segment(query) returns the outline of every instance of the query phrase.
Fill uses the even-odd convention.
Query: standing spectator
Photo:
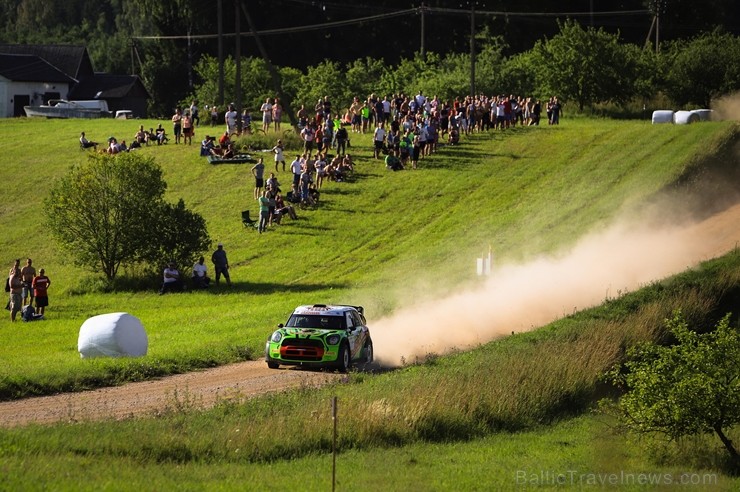
[[[276,174],[271,172],[269,177],[266,181],[265,184],[265,188],[273,191],[274,192],[279,192],[281,191],[279,182],[275,176],[275,175]]]
[[[298,121],[298,128],[301,129],[307,125],[308,119],[308,113],[306,109],[305,110],[305,105],[301,105],[299,110],[297,111],[296,116],[296,117]]]
[[[242,132],[248,135],[251,135],[251,130],[252,116],[248,109],[245,108],[243,111],[241,119],[242,119]]]
[[[367,129],[369,124],[371,111],[366,101],[362,106],[360,111],[361,115],[361,130],[360,132],[364,134]]]
[[[185,112],[182,118],[183,143],[187,143],[188,145],[192,145],[193,127],[193,122],[191,117],[189,111],[185,111]]]
[[[217,106],[214,105],[211,109],[210,111],[210,115],[211,127],[214,127],[218,125],[218,110]]]
[[[559,125],[559,119],[562,111],[562,107],[559,102],[557,97],[553,97],[551,107],[551,125]]]
[[[378,122],[374,134],[374,155],[375,159],[379,159],[382,152],[385,141],[385,132],[382,122]]]
[[[237,130],[237,120],[239,116],[233,105],[229,105],[228,110],[225,115],[225,121],[227,126],[227,130],[230,135],[238,133]]]
[[[34,292],[37,313],[41,315],[45,314],[45,309],[48,305],[48,297],[47,290],[51,283],[50,279],[45,274],[45,270],[41,268],[38,276],[34,277],[32,285]]]
[[[227,256],[222,243],[218,243],[217,249],[212,255],[212,261],[214,265],[216,285],[219,284],[221,275],[223,275],[228,285],[231,285],[229,271],[229,264],[227,258]]]
[[[308,158],[312,157],[311,156],[314,144],[315,134],[313,123],[309,123],[301,132],[301,137],[304,142],[304,150]]]
[[[275,163],[275,168],[276,172],[279,172],[279,164],[282,163],[282,170],[285,171],[285,159],[283,154],[284,150],[283,144],[281,139],[278,139],[276,144],[271,150],[275,155],[274,159]]]
[[[32,259],[27,257],[26,265],[21,269],[22,291],[22,306],[29,304],[33,305],[34,295],[32,284],[33,280],[36,275],[36,271],[32,264]]]
[[[200,256],[199,260],[194,264],[192,274],[192,280],[195,288],[200,289],[204,289],[208,287],[210,283],[210,279],[207,274],[207,268],[204,263],[204,257]]]
[[[264,185],[264,172],[265,168],[262,157],[260,157],[257,162],[252,168],[251,171],[255,179],[254,199],[258,200],[262,192]]]
[[[173,133],[175,137],[175,143],[179,145],[182,131],[182,116],[179,108],[175,110],[175,114],[172,117],[173,129]]]
[[[191,104],[189,109],[192,120],[193,125],[195,126],[199,126],[200,121],[199,114],[199,109],[197,105],[197,101],[193,100]]]
[[[336,140],[337,154],[341,155],[345,154],[348,141],[348,134],[347,129],[340,125],[336,132]]]
[[[327,164],[325,160],[324,154],[319,153],[317,156],[317,160],[315,161],[314,166],[316,170],[316,183],[317,189],[320,189],[322,186],[324,178],[326,175],[326,168]]]
[[[266,230],[267,224],[269,220],[270,214],[270,200],[265,190],[259,198],[260,218],[258,229],[260,234]]]
[[[9,297],[9,306],[11,323],[15,321],[17,313],[22,309],[22,293],[23,285],[21,277],[21,269],[10,270],[12,271],[9,277],[9,286],[10,290]]]
[[[533,106],[531,115],[532,117],[532,121],[530,122],[530,126],[539,126],[540,119],[541,115],[541,101],[537,99]]]
[[[291,163],[291,171],[293,174],[293,188],[297,188],[299,183],[301,172],[302,172],[301,157],[300,155],[296,155],[296,159]]]
[[[275,101],[272,107],[272,117],[274,125],[274,130],[278,133],[281,129],[281,125],[282,113],[283,109],[280,103],[278,98],[275,98]]]
[[[260,110],[262,113],[263,131],[265,134],[269,130],[270,124],[272,120],[272,105],[270,102],[270,98],[267,98],[265,102],[261,106]]]
[[[359,98],[355,96],[351,105],[349,109],[351,116],[351,128],[352,132],[359,133],[361,132],[361,124],[362,122],[361,117],[362,103],[360,103]]]

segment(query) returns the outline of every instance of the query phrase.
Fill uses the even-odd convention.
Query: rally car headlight
[[[340,336],[335,334],[327,337],[326,340],[329,345],[334,345],[338,344],[340,340]]]
[[[283,336],[283,334],[278,330],[273,333],[271,337],[271,341],[274,343],[278,343],[282,340]]]

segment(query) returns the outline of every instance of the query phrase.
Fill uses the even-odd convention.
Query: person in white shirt
[[[382,125],[382,123],[378,123],[374,133],[374,155],[375,159],[380,158],[380,153],[382,152],[383,146],[385,142],[385,131]]]
[[[227,126],[227,131],[229,135],[237,133],[237,124],[238,114],[233,105],[230,105],[228,110],[225,115],[225,118]]]
[[[193,267],[192,278],[194,286],[197,288],[203,289],[209,287],[210,279],[207,274],[207,268],[204,262],[204,258],[202,255]]]
[[[273,107],[270,101],[270,98],[267,98],[265,102],[262,105],[260,109],[263,115],[262,122],[263,120],[263,130],[265,133],[269,130],[272,119],[272,111]]]

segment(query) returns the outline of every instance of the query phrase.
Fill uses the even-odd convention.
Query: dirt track
[[[249,397],[290,388],[305,386],[317,386],[340,379],[341,375],[333,373],[295,370],[269,370],[263,361],[251,361],[197,372],[173,376],[151,381],[128,384],[124,386],[0,403],[0,425],[7,426],[24,425],[33,422],[44,423],[111,418],[119,419],[157,413],[182,406],[207,408],[223,400]],[[702,250],[697,255],[696,262],[718,256],[740,245],[740,203],[729,208],[687,228],[692,237],[704,238]]]
[[[337,373],[289,369],[269,370],[264,361],[249,361],[196,372],[167,377],[155,380],[77,393],[69,393],[0,403],[0,420],[3,426],[14,426],[32,423],[70,422],[111,418],[116,419],[155,414],[183,407],[210,408],[220,401],[249,398],[258,395],[304,386],[314,387],[334,381],[343,376]]]

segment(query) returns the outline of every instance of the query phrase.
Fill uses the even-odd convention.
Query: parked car
[[[277,329],[267,339],[265,350],[265,359],[268,367],[275,369],[282,365],[290,365],[312,367],[329,367],[345,373],[353,363],[371,363],[373,359],[373,346],[362,306],[313,304],[296,307],[285,325],[279,324]]]

